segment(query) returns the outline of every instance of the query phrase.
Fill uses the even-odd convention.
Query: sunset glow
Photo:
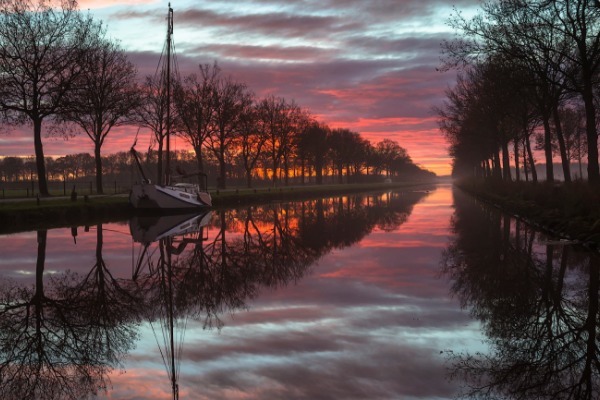
[[[450,159],[447,154],[447,146],[437,127],[432,107],[439,105],[444,97],[444,91],[454,80],[454,72],[438,73],[440,45],[451,33],[444,23],[451,10],[447,2],[435,1],[431,2],[387,0],[375,3],[351,1],[266,1],[246,0],[238,2],[173,0],[175,28],[174,37],[180,71],[184,75],[195,70],[197,65],[218,62],[225,73],[247,84],[259,97],[270,94],[292,100],[332,127],[343,127],[356,131],[374,143],[385,138],[394,140],[407,149],[414,162],[441,175],[450,173]],[[137,68],[141,79],[155,70],[164,39],[164,23],[168,0],[84,0],[79,2],[80,7],[105,23],[108,36],[120,42]],[[33,141],[30,126],[14,128],[0,137],[0,156],[28,156],[33,154]],[[54,156],[93,151],[92,142],[83,135],[65,141],[61,138],[44,138],[45,155]],[[119,127],[110,133],[103,148],[104,155],[130,147],[138,127]],[[461,9],[471,10],[477,2],[469,0],[461,2]],[[139,149],[147,145],[143,139],[150,133],[141,131]],[[185,148],[185,143],[180,140],[179,149]]]

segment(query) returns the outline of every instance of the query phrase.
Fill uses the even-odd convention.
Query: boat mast
[[[166,117],[166,149],[165,172],[165,185],[170,185],[170,148],[171,114],[171,51],[173,28],[173,10],[169,2],[168,20],[167,43],[166,87],[167,104]]]

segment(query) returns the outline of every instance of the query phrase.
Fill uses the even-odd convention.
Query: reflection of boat
[[[198,231],[210,222],[212,214],[209,210],[205,212],[196,214],[186,214],[166,215],[154,217],[146,216],[134,216],[130,221],[130,231],[134,242],[147,244],[164,238],[178,235],[182,235]]]
[[[141,184],[134,184],[131,190],[129,200],[134,208],[167,209],[190,209],[202,207],[209,207],[213,204],[211,197],[207,190],[207,176],[201,172],[188,174],[184,172],[172,177],[170,169],[170,144],[171,118],[170,114],[171,94],[171,58],[173,25],[173,11],[169,3],[167,40],[166,45],[167,55],[161,72],[166,91],[165,99],[166,103],[166,145],[164,182],[152,183],[146,176],[141,166],[134,144],[130,150],[143,179]],[[178,178],[181,182],[175,183]]]
[[[178,381],[179,367],[183,345],[182,341],[187,321],[185,307],[175,301],[179,293],[187,283],[187,276],[188,267],[181,260],[189,256],[183,251],[189,244],[201,248],[205,238],[205,230],[212,217],[210,210],[199,214],[169,215],[154,217],[135,216],[129,221],[133,241],[141,243],[142,248],[133,272],[132,279],[142,287],[148,302],[148,319],[156,340],[170,380],[173,399],[179,399],[179,385]],[[148,250],[155,245],[155,250]]]

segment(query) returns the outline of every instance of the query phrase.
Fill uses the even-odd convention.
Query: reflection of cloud
[[[223,398],[235,393],[245,398],[334,399],[395,398],[409,399],[426,398],[451,398],[458,387],[446,380],[443,351],[476,343],[479,336],[468,315],[449,299],[447,282],[439,279],[438,264],[440,253],[439,243],[446,243],[447,239],[435,233],[446,229],[452,211],[440,205],[449,199],[448,190],[438,190],[416,205],[408,221],[393,233],[374,232],[357,245],[332,252],[321,259],[311,275],[294,286],[263,293],[250,307],[249,312],[241,312],[226,320],[224,329],[216,335],[188,331],[184,363],[191,365],[181,380],[187,386],[201,388],[205,398]],[[433,242],[436,247],[412,248],[402,242],[416,243],[412,236]],[[423,232],[417,232],[417,226],[424,228]]]
[[[479,339],[477,327],[470,318],[448,294],[449,283],[439,276],[440,245],[447,242],[445,235],[449,225],[451,193],[449,187],[442,187],[423,197],[405,222],[394,231],[386,232],[376,229],[354,246],[336,248],[311,268],[312,273],[287,286],[262,288],[257,297],[247,301],[248,309],[220,315],[225,325],[220,331],[203,329],[202,318],[187,321],[179,379],[181,399],[255,399],[284,398],[288,399],[451,398],[458,388],[445,379],[444,351],[474,345]],[[126,371],[112,374],[109,397],[123,399],[155,399],[170,398],[170,388],[157,343],[162,341],[160,327],[155,334],[145,322],[139,327],[140,339],[135,350],[124,360]],[[69,229],[51,230],[48,235],[47,270],[66,264],[77,273],[86,273],[94,262],[95,232],[93,226],[89,232],[79,229],[77,245],[73,243]],[[112,274],[119,277],[130,277],[132,249],[129,236],[115,233],[128,230],[122,224],[107,224],[104,239],[103,257]],[[13,262],[13,248],[21,247],[25,265],[35,266],[36,233],[22,233],[3,239],[7,246],[0,263]],[[67,264],[61,254],[68,246],[76,247],[80,258],[72,254]],[[241,233],[227,232],[227,238],[239,237]]]
[[[442,301],[436,310],[437,299],[427,305],[428,312],[408,298],[402,300],[403,307],[362,306],[362,297],[347,298],[345,303],[328,306],[328,299],[319,293],[319,300],[325,307],[315,307],[314,319],[305,319],[306,310],[302,310],[302,318],[294,319],[295,307],[280,310],[283,319],[273,318],[272,311],[262,324],[255,315],[248,320],[242,313],[226,323],[226,328],[218,335],[211,338],[191,339],[183,363],[194,365],[182,380],[187,385],[202,388],[206,398],[224,398],[223,394],[231,390],[243,393],[248,398],[323,398],[327,399],[380,398],[413,398],[451,397],[457,388],[446,381],[441,352],[472,333],[469,328],[461,328],[469,320],[465,313],[458,311],[455,305]]]

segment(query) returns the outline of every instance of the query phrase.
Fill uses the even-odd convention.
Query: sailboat
[[[171,124],[170,106],[171,98],[171,78],[173,19],[173,10],[169,2],[166,50],[166,61],[163,65],[166,79],[165,79],[167,103],[166,110],[166,153],[164,182],[153,183],[147,177],[143,170],[134,144],[130,151],[142,176],[141,183],[132,185],[129,200],[133,208],[163,210],[177,210],[212,207],[212,200],[207,188],[207,176],[202,173],[182,173],[177,176],[172,176],[170,169],[170,146]]]

